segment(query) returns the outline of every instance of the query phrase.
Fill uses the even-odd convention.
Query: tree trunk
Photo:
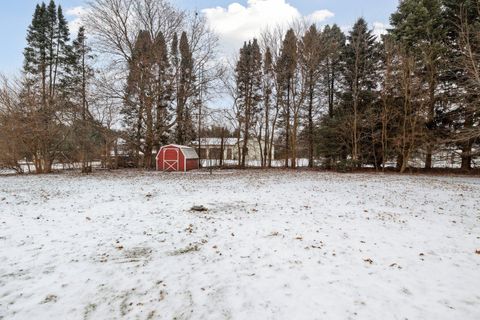
[[[270,112],[269,108],[270,100],[268,94],[265,98],[265,134],[264,139],[263,156],[262,167],[266,167],[267,165],[268,157],[269,141],[269,137],[270,133],[269,132],[269,112]]]
[[[241,165],[244,169],[246,165],[246,157],[248,152],[248,148],[249,122],[249,117],[247,113],[246,117],[244,131],[243,143],[242,147],[241,158]]]
[[[82,112],[82,134],[81,138],[82,158],[82,173],[86,173],[90,171],[87,167],[89,161],[87,153],[87,146],[86,146],[88,138],[87,125],[87,112],[86,89],[86,73],[85,58],[85,54],[82,54]]]
[[[272,122],[271,130],[269,147],[268,156],[268,167],[271,168],[272,166],[273,151],[274,141],[274,136],[276,124],[279,112],[279,108],[278,101],[276,103],[276,108],[275,115]]]
[[[225,139],[225,129],[223,126],[221,131],[222,133],[221,137],[220,152],[219,166],[222,167],[223,165],[224,159]]]
[[[298,119],[298,113],[296,112],[295,111],[294,116],[293,125],[291,137],[292,137],[291,146],[292,154],[291,161],[291,167],[295,169],[297,166],[296,159],[297,161],[297,144],[298,124],[299,126]]]
[[[309,153],[308,166],[309,168],[313,168],[313,163],[314,143],[313,122],[313,101],[314,97],[313,78],[314,77],[310,76],[309,100],[308,113],[308,133]]]
[[[286,127],[285,148],[285,168],[288,168],[289,166],[290,143],[290,87],[291,87],[290,83],[290,79],[288,79],[287,90],[287,100],[286,113]]]
[[[152,167],[152,155],[154,140],[153,116],[152,111],[153,107],[149,101],[146,107],[146,129],[144,161],[144,168],[147,169],[151,169]]]
[[[428,151],[426,151],[425,168],[426,169],[428,170],[432,168],[432,146],[429,144],[426,149]]]
[[[430,127],[427,132],[433,131],[435,116],[435,105],[436,101],[435,97],[436,81],[436,72],[435,68],[432,64],[434,62],[430,62],[428,67],[429,71],[429,86],[428,91],[429,95],[428,114],[428,123]],[[434,144],[432,140],[433,138],[431,134],[427,134],[427,145],[426,150],[425,169],[432,169],[432,156],[433,152]]]
[[[472,168],[472,147],[473,143],[470,139],[470,141],[465,142],[462,147],[461,162],[461,169],[464,171],[470,171]]]

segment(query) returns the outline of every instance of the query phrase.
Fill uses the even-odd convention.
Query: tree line
[[[356,168],[368,166],[380,169],[392,166],[403,172],[409,168],[413,160],[420,160],[426,170],[433,167],[434,154],[441,151],[453,157],[457,154],[463,170],[471,170],[474,157],[479,157],[480,129],[479,77],[480,57],[480,0],[405,0],[400,2],[397,11],[391,15],[391,27],[385,35],[377,37],[363,18],[358,19],[347,35],[336,25],[319,28],[314,24],[309,26],[303,21],[294,23],[285,32],[279,27],[265,31],[259,38],[246,42],[240,50],[236,65],[230,69],[234,75],[229,82],[230,93],[234,101],[232,112],[242,133],[244,153],[249,139],[257,140],[262,149],[262,166],[271,166],[273,144],[287,167],[295,167],[299,156],[308,158],[310,167],[321,165],[327,168],[341,167]],[[246,165],[243,156],[239,165]]]
[[[27,158],[33,162],[37,173],[51,173],[54,161],[62,157],[64,153],[76,151],[78,159],[85,160],[101,128],[97,124],[88,109],[87,86],[92,70],[88,65],[90,58],[90,48],[86,45],[85,28],[80,28],[75,39],[71,42],[67,22],[63,14],[61,6],[57,7],[53,1],[47,5],[43,3],[36,6],[32,21],[27,32],[27,46],[24,51],[24,65],[21,79],[13,83],[4,78],[0,96],[1,113],[0,117],[1,145],[2,159],[5,164],[20,169],[18,163],[20,159]],[[75,137],[68,132],[77,132]]]
[[[50,173],[57,162],[81,163],[82,172],[90,171],[93,160],[101,159],[105,167],[117,167],[119,153],[128,161],[128,165],[155,169],[154,156],[161,146],[168,143],[188,144],[195,138],[198,129],[194,122],[198,118],[202,103],[216,90],[212,84],[222,76],[223,68],[216,63],[218,39],[200,14],[177,9],[165,0],[96,0],[90,2],[77,35],[73,40],[61,6],[52,1],[36,5],[31,23],[27,31],[27,45],[24,51],[24,64],[20,78],[12,79],[3,78],[0,93],[0,165],[23,172],[26,166],[38,173]]]
[[[28,31],[21,76],[14,79],[3,77],[0,86],[0,166],[23,171],[32,164],[36,173],[50,173],[58,162],[80,163],[83,172],[90,172],[92,161],[101,159],[103,167],[116,168],[121,158],[136,167],[155,168],[154,154],[166,143],[190,144],[205,135],[220,134],[238,138],[239,166],[248,166],[249,142],[259,144],[262,167],[271,167],[274,158],[282,158],[285,167],[296,168],[299,158],[307,158],[310,167],[319,166],[330,169],[349,169],[373,167],[380,171],[392,166],[403,172],[418,161],[428,170],[435,165],[435,155],[440,153],[459,159],[462,170],[471,170],[479,155],[480,131],[480,0],[403,0],[390,18],[391,28],[379,38],[361,17],[347,34],[336,25],[322,27],[302,21],[293,21],[287,29],[280,26],[263,30],[258,38],[245,42],[231,66],[226,65],[218,50],[218,38],[201,14],[178,9],[166,0],[91,0],[77,34],[71,35],[61,6],[52,1],[36,5]],[[208,100],[222,94],[230,95],[233,102],[230,109],[207,108]]]

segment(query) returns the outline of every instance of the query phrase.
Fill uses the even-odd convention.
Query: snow
[[[170,173],[132,171],[103,172],[83,177],[70,172],[56,175],[0,177],[0,319],[376,319],[480,319],[480,312],[480,247],[480,178],[445,176],[415,176],[360,174],[341,174],[276,170],[225,171]],[[204,205],[208,212],[195,212],[188,210],[194,205]]]

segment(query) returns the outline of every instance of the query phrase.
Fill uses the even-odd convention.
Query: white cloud
[[[87,9],[81,6],[76,6],[78,7],[74,7],[67,9],[66,14],[67,17],[69,17],[69,27],[72,37],[76,37],[78,30],[82,24],[82,17],[87,13]]]
[[[284,0],[248,0],[247,5],[244,6],[238,3],[232,3],[226,8],[221,7],[207,8],[202,10],[210,25],[220,36],[221,43],[226,50],[231,52],[238,50],[244,41],[248,40],[254,37],[258,37],[260,32],[269,26],[286,25],[296,19],[303,18],[299,10]],[[310,21],[319,23],[335,15],[327,10],[318,10],[304,17]]]
[[[320,10],[316,11],[311,14],[307,16],[307,19],[313,22],[317,23],[322,22],[327,19],[334,17],[334,13],[328,10],[324,9],[325,10]]]
[[[381,35],[388,33],[388,29],[392,26],[377,21],[372,24],[371,30],[373,31],[373,35],[377,37],[380,42],[381,39]],[[349,34],[353,27],[352,25],[343,25],[339,28],[346,34]],[[370,24],[369,27],[370,29]]]
[[[374,22],[373,25],[373,32],[380,40],[381,35],[383,35],[387,33],[388,31],[387,29],[391,27],[381,22]]]

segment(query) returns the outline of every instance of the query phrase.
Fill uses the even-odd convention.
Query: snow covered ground
[[[83,177],[72,173],[43,176],[16,176],[0,177],[0,319],[371,319],[480,319],[480,254],[475,252],[480,249],[480,178],[440,177],[252,170],[239,171],[192,172],[187,174],[128,171],[106,172]],[[208,212],[190,212],[191,205],[205,205]]]

